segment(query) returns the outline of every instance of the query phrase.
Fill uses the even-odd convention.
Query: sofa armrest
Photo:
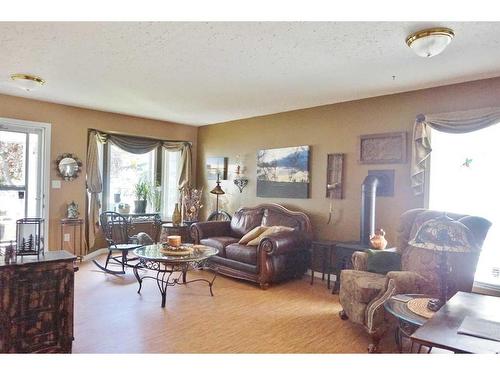
[[[356,270],[363,271],[367,271],[367,268],[368,254],[362,251],[357,251],[352,254],[352,259],[353,269]]]
[[[391,271],[386,274],[387,279],[386,286],[391,282],[395,287],[395,293],[400,294],[422,293],[426,288],[427,280],[419,274],[415,272],[409,271]]]
[[[284,231],[282,232],[277,232],[263,238],[260,242],[259,247],[258,246],[259,251],[265,251],[269,255],[279,255],[287,253],[296,252],[300,250],[307,249],[310,245],[310,241],[297,231]]]
[[[190,228],[190,233],[192,238],[195,243],[199,243],[201,239],[212,237],[226,236],[230,236],[230,221],[210,221],[208,222],[203,222],[193,223]]]

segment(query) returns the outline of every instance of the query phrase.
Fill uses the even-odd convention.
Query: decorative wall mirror
[[[56,159],[56,169],[60,177],[67,181],[70,181],[78,177],[81,171],[82,163],[76,155],[69,153],[65,153],[61,155]]]

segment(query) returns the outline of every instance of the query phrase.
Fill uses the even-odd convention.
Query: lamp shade
[[[226,194],[225,193],[220,186],[218,182],[217,183],[217,184],[215,188],[210,191],[211,194],[220,195]]]
[[[450,29],[446,28],[433,28],[431,29],[427,29],[416,32],[407,37],[406,42],[409,47],[419,56],[424,57],[431,57],[439,54],[444,51],[444,50],[451,41],[454,36],[454,32]]]
[[[459,221],[453,220],[445,214],[437,218],[426,221],[422,225],[418,230],[414,238],[409,241],[409,245],[420,248],[441,252],[462,252],[462,253],[479,251],[473,234],[469,228]]]

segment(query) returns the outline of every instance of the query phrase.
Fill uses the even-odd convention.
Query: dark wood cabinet
[[[73,337],[74,274],[74,264],[75,256],[65,251],[48,251],[38,259],[31,257],[18,258],[17,264],[5,264],[4,260],[0,259],[0,353],[71,353]]]

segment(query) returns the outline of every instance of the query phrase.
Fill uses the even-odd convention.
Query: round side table
[[[402,352],[402,341],[403,337],[408,338],[421,326],[425,323],[428,319],[411,311],[407,305],[409,301],[415,298],[427,298],[430,296],[419,294],[398,294],[400,295],[395,295],[388,299],[384,304],[385,311],[386,310],[398,320],[398,325],[395,334],[395,339],[399,352]],[[413,341],[410,348],[411,353],[413,350]],[[420,352],[421,344],[418,348],[418,352]]]

